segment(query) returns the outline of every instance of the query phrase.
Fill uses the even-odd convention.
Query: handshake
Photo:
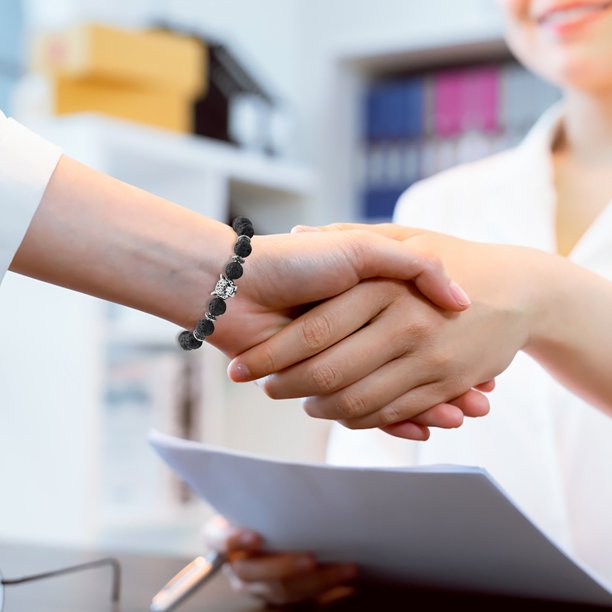
[[[304,409],[312,417],[335,420],[352,429],[379,428],[394,436],[426,441],[430,427],[457,428],[466,417],[484,416],[490,407],[484,392],[492,390],[494,377],[505,369],[529,336],[520,291],[510,281],[509,262],[516,271],[519,257],[527,257],[527,249],[474,243],[431,232],[387,224],[383,225],[335,225],[322,228],[295,228],[291,235],[256,236],[240,290],[209,341],[230,356],[229,377],[236,382],[257,381],[270,398],[304,398]],[[473,301],[448,275],[446,268],[467,287]]]

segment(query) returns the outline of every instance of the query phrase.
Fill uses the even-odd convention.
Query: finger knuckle
[[[432,329],[428,322],[424,321],[413,321],[410,325],[401,326],[397,329],[392,339],[392,345],[394,350],[397,355],[402,355],[406,353],[411,353],[419,348],[427,346],[431,339]]]
[[[410,417],[411,415],[406,416],[403,411],[399,404],[393,404],[387,406],[380,411],[378,415],[379,426],[386,426],[394,424],[400,422],[405,419]]]
[[[434,253],[424,253],[422,257],[423,257],[423,266],[424,270],[434,273],[434,272],[438,272],[444,268],[442,260],[439,256]]]
[[[320,364],[312,369],[310,375],[311,381],[316,391],[323,394],[331,393],[337,389],[340,381],[340,377],[338,371],[332,366],[325,364]]]
[[[267,374],[275,372],[280,368],[277,367],[275,355],[271,348],[263,346],[256,362],[259,370],[262,374]]]
[[[306,318],[301,327],[303,342],[307,348],[317,352],[328,345],[331,339],[333,327],[332,322],[329,317],[324,314],[318,314],[318,315]]]
[[[340,418],[350,420],[363,416],[367,411],[368,407],[365,398],[361,394],[349,392],[344,392],[337,398],[336,405],[336,410]]]

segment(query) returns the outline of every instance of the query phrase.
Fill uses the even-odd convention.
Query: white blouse
[[[38,136],[12,119],[7,118],[0,110],[0,283],[23,239],[48,183],[61,155],[61,149]]]
[[[519,353],[507,371],[498,377],[495,391],[490,394],[492,412],[484,418],[467,420],[459,430],[434,430],[429,442],[419,443],[397,439],[378,431],[350,431],[335,424],[328,447],[328,460],[336,464],[392,466],[445,463],[484,466],[533,521],[539,527],[602,577],[612,581],[612,420],[565,389],[527,355]],[[551,157],[551,144],[563,111],[557,106],[543,116],[519,147],[478,162],[458,167],[415,185],[402,196],[396,208],[395,220],[400,224],[426,228],[477,241],[526,245],[555,253],[555,201]],[[569,256],[571,260],[612,280],[612,201],[584,235]]]

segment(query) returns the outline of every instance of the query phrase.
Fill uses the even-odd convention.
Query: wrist
[[[217,317],[224,315],[227,308],[226,300],[233,298],[237,292],[236,280],[242,277],[244,270],[243,266],[247,257],[252,253],[251,241],[254,231],[251,221],[247,217],[238,216],[232,223],[232,229],[236,234],[237,238],[233,247],[230,261],[224,266],[207,301],[206,308],[198,317],[194,330],[190,324],[187,329],[180,333],[178,337],[179,344],[184,350],[188,351],[200,348],[205,341],[215,332]]]
[[[554,328],[558,325],[559,313],[563,303],[562,292],[565,260],[561,257],[533,249],[528,249],[529,253],[525,263],[529,272],[524,276],[528,294],[528,334],[523,350],[534,357],[545,351],[547,346],[558,336]]]
[[[171,236],[171,250],[166,272],[167,281],[163,291],[165,297],[160,302],[160,308],[165,301],[165,312],[155,313],[187,329],[194,329],[196,324],[204,315],[213,290],[231,255],[236,236],[231,227],[223,223],[186,211],[192,218],[190,222],[177,225],[177,232]]]

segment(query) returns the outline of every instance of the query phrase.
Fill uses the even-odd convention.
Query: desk
[[[122,564],[122,588],[120,605],[114,607],[110,601],[111,581],[110,569],[104,568],[18,585],[8,586],[5,591],[5,612],[147,612],[152,594],[189,560],[181,558],[141,556],[114,554]],[[471,612],[511,611],[530,612],[601,612],[609,608],[554,603],[487,596],[473,596],[414,590],[392,590],[386,587],[364,591],[360,597],[326,606],[324,612],[395,612],[424,609],[467,610]],[[6,577],[17,577],[105,557],[106,553],[89,553],[17,544],[0,544],[0,567]],[[178,608],[180,612],[261,612],[266,607],[252,598],[233,593],[224,576],[219,575]],[[313,610],[312,606],[290,607],[293,612]]]
[[[109,568],[92,569],[82,572],[23,584],[7,586],[5,590],[5,612],[142,612],[148,610],[151,598],[158,589],[186,563],[187,559],[164,557],[139,556],[119,554],[114,556],[120,561],[122,573],[121,603],[115,608],[111,602],[111,573]],[[0,567],[4,575],[8,578],[50,570],[108,556],[105,552],[84,553],[69,550],[12,544],[0,544]],[[224,576],[219,575],[180,607],[180,612],[253,612],[262,609],[256,600],[233,594]]]

